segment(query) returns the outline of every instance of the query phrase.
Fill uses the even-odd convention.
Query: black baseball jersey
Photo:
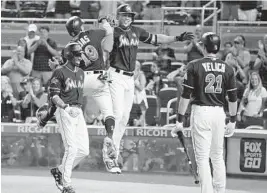
[[[52,75],[50,83],[49,90],[51,97],[55,95],[59,95],[62,100],[67,104],[77,104],[82,105],[83,103],[83,92],[84,78],[84,74],[83,70],[77,67],[76,66],[74,71],[69,68],[65,65],[64,65],[55,70]]]
[[[82,32],[76,38],[72,40],[72,42],[76,42],[80,44],[84,53],[82,56],[85,65],[81,65],[81,68],[85,71],[103,70],[105,69],[103,56],[103,52],[101,44],[102,41],[106,35],[106,31],[101,29],[92,29],[94,30],[90,30]]]
[[[148,40],[150,33],[145,30],[141,28],[133,26],[130,26],[127,30],[123,30],[123,29],[119,27],[115,27],[114,30],[114,42],[113,49],[110,54],[110,66],[119,69],[126,71],[130,71],[130,72],[134,71],[138,48],[139,42],[140,41],[144,42]]]
[[[195,60],[189,63],[187,67],[187,72],[184,78],[183,86],[193,89],[192,97],[193,99],[192,104],[203,106],[224,106],[225,102],[225,97],[228,91],[236,90],[236,80],[233,68],[227,64],[223,61],[219,59],[211,57],[206,57],[201,59]]]

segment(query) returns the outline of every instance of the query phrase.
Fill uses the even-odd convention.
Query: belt
[[[127,72],[119,69],[115,69],[115,72],[120,73],[124,75],[132,77],[134,74],[133,72]]]
[[[86,74],[103,74],[103,71],[101,70],[98,70],[94,71],[85,71]]]
[[[69,104],[70,107],[75,107],[82,108],[82,105],[80,104]]]

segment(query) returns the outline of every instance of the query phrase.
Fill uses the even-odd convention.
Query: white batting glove
[[[182,131],[182,134],[184,130],[183,127],[183,123],[181,123],[177,121],[176,120],[176,125],[171,131],[172,138],[173,137],[177,137],[178,136],[177,133],[178,131]]]
[[[233,136],[233,135],[235,131],[236,122],[229,122],[226,126],[225,133],[225,137],[229,137]]]

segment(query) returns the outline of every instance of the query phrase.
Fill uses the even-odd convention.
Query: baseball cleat
[[[63,191],[63,185],[62,178],[62,174],[57,167],[56,168],[52,168],[50,171],[52,175],[54,178],[57,188],[61,191]]]
[[[109,158],[105,159],[104,158],[104,163],[106,167],[107,171],[113,174],[117,174],[121,173],[121,171],[116,160],[113,160]]]
[[[75,193],[75,191],[72,186],[67,186],[69,187],[64,187],[62,191],[62,193]]]

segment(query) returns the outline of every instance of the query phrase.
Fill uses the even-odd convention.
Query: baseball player
[[[71,185],[71,179],[72,169],[84,158],[89,155],[89,138],[85,120],[83,114],[81,107],[83,102],[83,96],[84,74],[83,70],[79,68],[80,63],[82,59],[82,50],[80,45],[74,42],[66,45],[65,50],[67,61],[65,65],[59,68],[54,71],[51,79],[49,89],[51,100],[57,107],[55,114],[56,120],[59,126],[59,131],[61,135],[65,150],[64,156],[61,165],[51,170],[56,182],[56,184],[63,193],[75,193],[75,192]]]
[[[220,193],[225,193],[226,177],[225,164],[223,158],[223,150],[224,136],[229,137],[233,135],[236,123],[237,103],[237,93],[235,76],[232,67],[228,65],[223,61],[216,58],[216,54],[219,50],[220,46],[220,37],[212,32],[208,32],[202,35],[202,42],[204,46],[204,58],[195,60],[191,62],[187,65],[187,71],[185,75],[183,84],[184,88],[179,104],[176,126],[171,132],[174,138],[176,137],[178,131],[182,131],[183,127],[183,118],[192,95],[191,128],[193,145],[201,184],[201,193],[209,193],[213,192]],[[226,101],[226,95],[228,95],[229,100],[228,100],[230,120],[225,129],[225,120],[226,116],[223,108]],[[209,162],[209,158],[211,158],[213,169],[213,178],[212,180]]]
[[[113,105],[113,110],[115,117],[115,128],[113,132],[113,141],[115,145],[117,152],[117,157],[118,159],[119,152],[120,142],[124,134],[129,117],[130,112],[132,107],[134,95],[134,72],[137,54],[138,49],[139,41],[149,44],[157,45],[163,43],[168,43],[180,41],[191,40],[194,38],[193,34],[190,32],[185,32],[178,36],[169,36],[161,34],[154,34],[150,33],[143,29],[139,27],[132,26],[132,23],[134,20],[135,13],[131,11],[131,7],[127,4],[123,4],[117,8],[117,12],[118,26],[114,28],[114,41],[113,48],[110,54],[110,65],[109,72],[112,83],[110,83],[110,91],[112,99]]]
[[[66,23],[66,27],[68,32],[72,38],[71,42],[77,42],[82,48],[84,52],[82,55],[81,67],[85,72],[84,92],[84,96],[92,96],[98,105],[104,117],[106,132],[107,130],[107,136],[104,140],[103,149],[103,160],[105,164],[107,171],[114,173],[120,173],[121,171],[117,164],[115,147],[114,146],[112,139],[113,130],[115,126],[115,119],[113,115],[112,101],[107,81],[108,77],[105,71],[106,67],[105,63],[108,58],[108,55],[112,48],[113,42],[113,30],[107,21],[108,20],[105,16],[99,19],[99,23],[101,23],[100,29],[97,29],[84,31],[83,23],[80,17],[74,16],[69,19]],[[45,121],[40,121],[43,123],[47,120],[49,120],[49,115],[51,118],[52,113],[48,113],[46,117],[41,119]],[[53,112],[51,109],[47,112]],[[42,124],[43,127],[45,124]]]

